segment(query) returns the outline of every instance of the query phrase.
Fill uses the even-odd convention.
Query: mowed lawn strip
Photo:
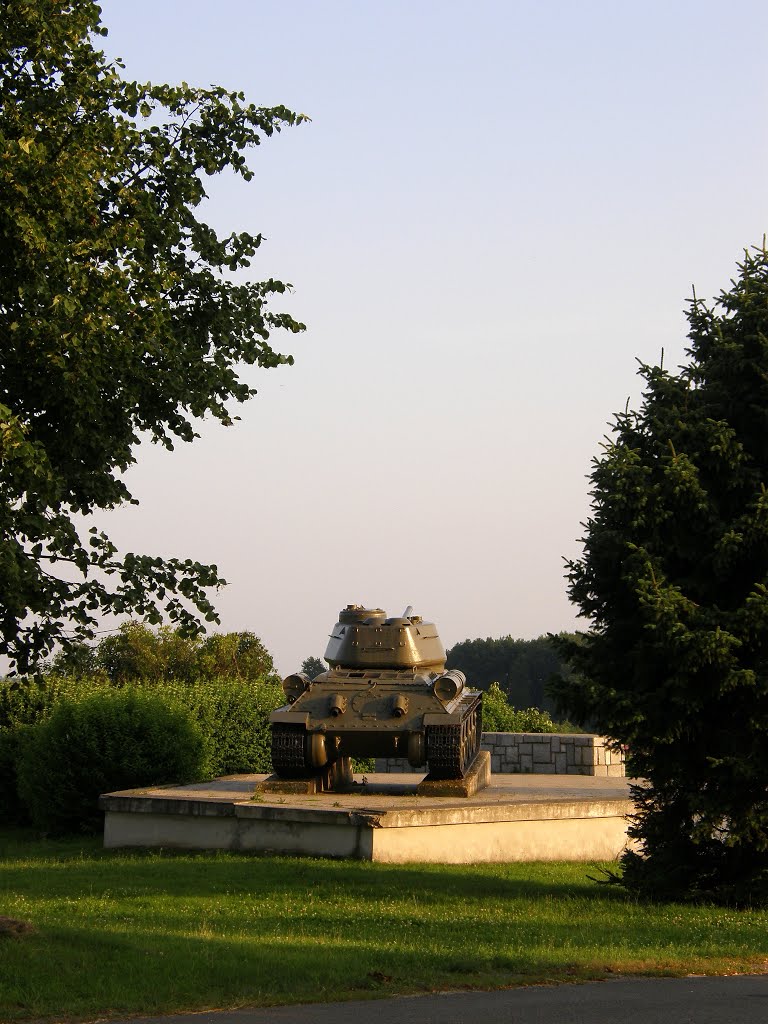
[[[110,1016],[339,999],[455,988],[483,988],[639,974],[737,973],[765,970],[768,959],[768,911],[633,902],[616,889],[589,881],[601,865],[562,863],[486,865],[394,865],[216,853],[103,851],[99,839],[39,840],[24,832],[0,830],[0,914],[33,924],[34,932],[20,938],[0,937],[0,1020]]]

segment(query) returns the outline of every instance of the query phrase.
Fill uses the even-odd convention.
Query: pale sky
[[[437,624],[446,646],[474,636],[532,637],[577,626],[563,580],[563,558],[576,556],[589,503],[587,474],[613,413],[640,394],[636,359],[678,365],[685,349],[684,307],[692,289],[709,298],[728,284],[741,253],[768,229],[768,78],[765,71],[768,7],[763,0],[622,3],[615,0],[392,0],[105,0],[106,52],[124,57],[129,78],[233,87],[261,106],[282,103],[311,116],[312,123],[285,131],[252,153],[253,182],[211,179],[206,218],[219,229],[264,232],[253,278],[282,277],[296,289],[281,305],[309,326],[305,335],[273,338],[277,347],[295,354],[296,366],[244,374],[260,390],[232,429],[203,424],[201,440],[169,454],[145,445],[127,481],[141,505],[98,517],[121,549],[215,562],[230,584],[217,598],[222,630],[251,629],[260,636],[285,674],[310,655],[321,656],[339,608],[351,602],[378,605],[397,615],[408,604]]]

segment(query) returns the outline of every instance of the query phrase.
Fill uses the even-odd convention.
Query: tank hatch
[[[325,654],[325,661],[333,668],[361,668],[424,669],[437,672],[444,670],[446,654],[434,624],[422,621],[421,616],[412,614],[412,607],[408,606],[401,617],[389,617],[381,608],[366,608],[360,605],[349,605],[339,613],[339,620],[334,627]]]

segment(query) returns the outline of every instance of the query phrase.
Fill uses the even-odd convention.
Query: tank
[[[320,771],[340,758],[405,757],[413,768],[427,767],[432,778],[463,778],[481,747],[481,692],[469,689],[462,671],[445,669],[446,655],[435,625],[412,613],[410,605],[400,617],[388,617],[383,609],[349,605],[340,612],[324,655],[330,669],[311,680],[302,672],[287,676],[282,683],[288,704],[270,714],[273,770],[285,779]]]

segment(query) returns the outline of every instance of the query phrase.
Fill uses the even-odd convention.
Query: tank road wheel
[[[479,751],[481,739],[481,696],[471,696],[461,703],[462,720],[454,724],[428,726],[426,730],[427,758],[430,775],[436,778],[463,778]]]
[[[280,723],[273,723],[271,727],[271,752],[273,768],[276,775],[286,778],[301,776],[313,770],[307,762],[306,751],[306,728],[302,725],[295,725]]]

